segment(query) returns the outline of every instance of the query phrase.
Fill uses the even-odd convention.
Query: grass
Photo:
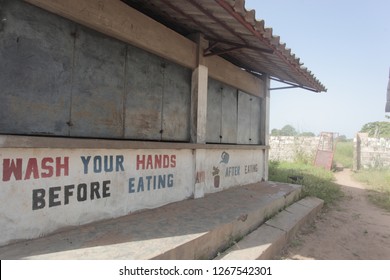
[[[337,142],[334,157],[334,162],[338,163],[336,164],[340,164],[345,168],[352,168],[353,162],[353,144],[352,140],[347,142]]]
[[[298,152],[294,163],[286,162],[270,162],[269,175],[270,180],[289,183],[295,183],[303,185],[303,196],[314,196],[324,200],[326,205],[331,204],[343,196],[343,194],[339,187],[334,181],[333,173],[320,168],[315,167],[310,164],[311,160],[301,152]],[[374,204],[390,212],[390,169],[371,169],[369,170],[363,170],[356,172],[353,176],[356,180],[364,183],[369,186],[368,198]],[[352,168],[353,164],[353,141],[346,142],[338,142],[335,149],[334,161],[337,165],[341,165],[345,168]],[[296,181],[293,180],[289,177],[293,177]]]
[[[355,173],[353,177],[357,180],[368,185],[369,189],[368,197],[371,202],[376,205],[390,212],[390,170],[378,169],[371,169],[369,170],[362,170]]]
[[[270,162],[269,173],[269,180],[281,182],[301,184],[303,187],[302,193],[303,197],[308,196],[314,196],[324,200],[325,205],[329,205],[332,204],[343,196],[343,194],[339,186],[334,181],[334,177],[332,172],[307,164],[301,163],[279,162]]]
[[[366,184],[369,186],[368,199],[374,204],[385,210],[390,211],[390,170],[378,169],[370,169],[368,170],[361,170],[353,174],[353,176],[356,180]],[[346,168],[352,168],[353,162],[353,142],[350,141],[346,142],[337,142],[336,149],[334,157],[334,162],[341,165]]]

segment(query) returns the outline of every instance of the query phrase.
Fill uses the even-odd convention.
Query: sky
[[[313,132],[318,135],[321,131],[336,132],[349,138],[353,138],[367,122],[386,121],[385,115],[386,93],[389,76],[390,60],[390,0],[280,0],[246,0],[245,5],[247,10],[255,9],[256,13],[256,20],[265,20],[265,26],[273,29],[273,35],[280,36],[281,42],[286,44],[292,51],[327,89],[327,92],[317,93],[301,89],[271,90],[270,123],[270,130],[274,128],[280,129],[285,125],[290,124],[299,132]],[[271,88],[282,85],[271,81]]]

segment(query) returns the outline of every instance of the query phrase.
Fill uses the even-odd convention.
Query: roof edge
[[[287,48],[285,43],[281,43],[280,37],[273,34],[272,28],[265,28],[264,20],[256,20],[255,13],[257,13],[253,9],[248,11],[245,6],[245,0],[215,0],[218,4],[233,16],[239,22],[261,41],[273,49],[276,54],[287,63],[288,63],[295,72],[304,77],[311,86],[312,90],[316,92],[326,92],[327,90],[325,86],[305,67],[303,67],[303,63],[301,63],[299,58],[297,58],[295,54],[292,53],[291,49]]]

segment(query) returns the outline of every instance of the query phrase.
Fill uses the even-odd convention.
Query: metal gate
[[[328,170],[331,170],[334,154],[336,143],[335,139],[337,138],[338,134],[339,133],[327,132],[322,132],[320,136],[320,138],[316,154],[315,162],[314,164],[315,166],[322,167]]]

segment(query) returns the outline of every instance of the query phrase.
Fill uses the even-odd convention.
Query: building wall
[[[158,207],[168,203],[189,198],[192,194],[193,174],[192,154],[190,150],[177,151],[173,150],[122,150],[42,149],[1,149],[1,186],[0,207],[2,215],[0,226],[2,230],[0,245],[12,240],[38,237],[62,227],[84,224],[97,220],[106,219],[121,216],[137,210]]]
[[[240,186],[264,180],[263,174],[264,166],[264,158],[262,150],[219,150],[212,149],[214,150],[207,150],[205,157],[205,167],[204,165],[205,173],[205,193],[214,193],[235,186]]]
[[[0,152],[0,181],[1,185],[0,196],[0,227],[2,231],[0,238],[0,245],[23,239],[37,238],[64,227],[75,226],[100,220],[118,217],[140,210],[154,208],[170,203],[223,190],[228,188],[262,181],[263,167],[262,150],[249,151],[214,149],[134,149],[105,149],[2,148]],[[5,136],[0,136],[2,143]],[[66,140],[62,139],[63,144],[66,145]]]
[[[194,74],[200,71],[204,76],[208,67],[200,65],[192,67],[191,57],[184,63],[177,63],[182,52],[174,59],[163,57],[133,44],[103,34],[19,0],[3,0],[1,6],[0,47],[0,219],[0,246],[22,239],[37,238],[63,228],[121,216],[144,209],[153,208],[184,199],[202,197],[206,194],[224,190],[233,187],[267,180],[267,156],[266,137],[267,103],[264,83],[252,75],[249,83],[245,82],[249,74],[217,57],[212,57],[212,72],[202,80]],[[191,143],[190,131],[205,135],[205,141]],[[186,53],[188,41],[178,38],[178,48]],[[228,72],[217,73],[217,68],[228,64]],[[236,86],[226,74],[241,78]],[[201,87],[207,88],[205,98],[196,91]],[[109,16],[100,11],[100,19],[105,24]],[[149,38],[150,44],[158,48],[157,38]],[[96,4],[93,0],[67,2]],[[74,8],[59,1],[54,4]],[[113,0],[112,6],[125,4]],[[242,88],[248,88],[252,94],[244,92]],[[194,125],[194,114],[198,122]]]
[[[353,168],[356,170],[374,168],[386,168],[390,167],[390,139],[380,138],[370,138],[367,133],[358,133],[356,138],[354,140],[354,161]]]

